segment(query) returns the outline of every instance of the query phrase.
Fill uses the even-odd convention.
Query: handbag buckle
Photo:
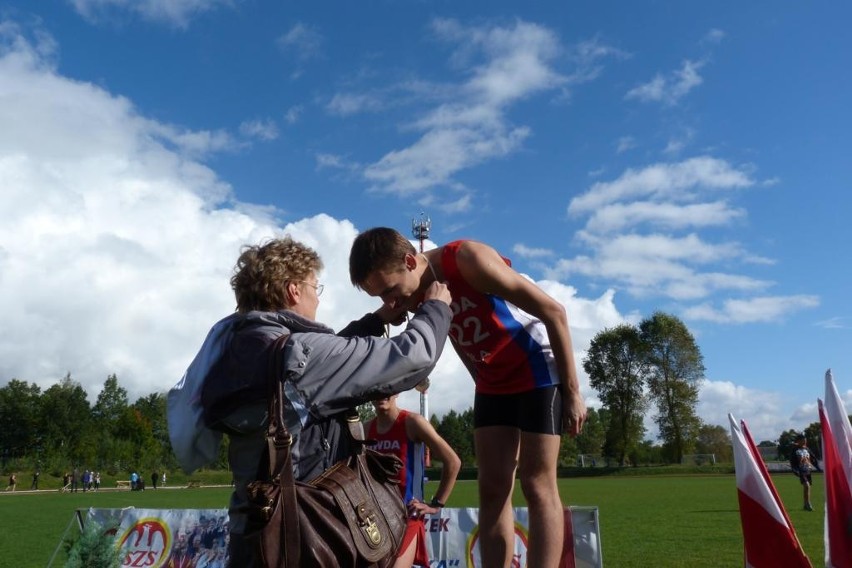
[[[359,516],[361,517],[361,528],[366,536],[368,541],[372,546],[376,547],[380,545],[382,541],[382,536],[380,528],[376,523],[373,515],[366,513],[366,507],[362,505],[358,507]]]

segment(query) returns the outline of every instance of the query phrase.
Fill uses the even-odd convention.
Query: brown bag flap
[[[355,545],[362,557],[369,562],[376,562],[394,552],[395,543],[391,542],[390,530],[381,512],[377,510],[375,501],[364,484],[359,474],[351,466],[362,467],[362,461],[357,458],[339,462],[324,472],[321,476],[310,482],[313,486],[324,489],[333,495],[348,524]]]

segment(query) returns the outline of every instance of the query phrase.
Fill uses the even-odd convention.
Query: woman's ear
[[[301,290],[299,287],[299,283],[294,281],[289,281],[286,285],[286,298],[288,303],[288,307],[292,306],[297,304],[301,296]]]

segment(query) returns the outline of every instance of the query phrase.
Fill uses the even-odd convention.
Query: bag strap
[[[347,424],[347,429],[351,439],[354,455],[364,454],[367,443],[364,428],[356,408],[350,408],[345,417]]]
[[[268,372],[269,408],[268,412],[269,422],[266,435],[270,478],[273,483],[277,483],[281,490],[281,500],[280,505],[284,519],[281,529],[280,538],[283,543],[284,557],[278,565],[285,566],[300,566],[300,537],[298,511],[296,504],[295,479],[293,473],[291,450],[293,439],[286,426],[284,414],[285,401],[281,371],[284,345],[289,338],[289,333],[283,333],[270,346]]]

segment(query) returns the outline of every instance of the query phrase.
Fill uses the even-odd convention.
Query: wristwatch
[[[445,503],[441,502],[437,497],[433,497],[429,504],[430,507],[435,508],[443,508],[445,507]]]

